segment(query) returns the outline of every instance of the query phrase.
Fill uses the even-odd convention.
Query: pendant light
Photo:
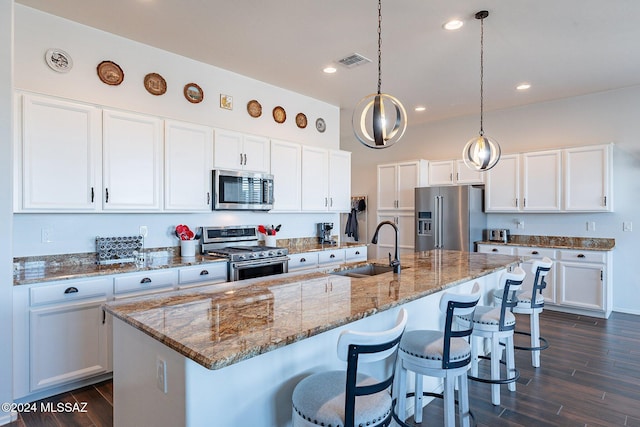
[[[483,122],[483,105],[484,101],[483,97],[484,59],[484,19],[489,16],[489,11],[481,11],[475,14],[475,18],[480,20],[481,24],[480,53],[480,131],[478,136],[468,141],[463,150],[463,159],[468,168],[479,171],[486,171],[494,167],[500,159],[501,151],[499,144],[493,139],[484,135]]]
[[[386,148],[396,143],[403,135],[407,126],[407,117],[405,109],[399,100],[392,95],[381,93],[381,24],[382,20],[381,9],[381,0],[378,0],[378,78],[377,93],[368,95],[359,101],[354,110],[352,118],[352,124],[356,138],[367,147],[377,149]],[[388,112],[392,112],[393,118],[387,117]]]

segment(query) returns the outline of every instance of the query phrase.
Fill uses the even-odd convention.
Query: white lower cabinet
[[[558,297],[560,305],[580,309],[593,310],[603,314],[607,318],[612,310],[612,286],[610,282],[611,262],[611,252],[564,250],[559,250],[558,271],[557,275],[559,292]]]
[[[553,262],[552,268],[546,277],[547,286],[543,293],[547,307],[555,310],[608,318],[612,310],[612,251],[575,250],[534,247],[520,247],[497,244],[478,244],[478,252],[520,256],[525,260],[520,264],[527,274],[522,290],[531,290],[535,273],[530,272],[533,260],[548,256]]]
[[[226,282],[227,278],[228,262],[218,262],[209,264],[184,267],[178,268],[178,288],[181,289],[197,286],[201,286],[205,282],[209,284],[214,283]]]
[[[349,247],[345,249],[345,262],[349,262],[366,261],[367,259],[367,246],[359,246],[355,247]]]
[[[112,278],[102,278],[90,280],[72,280],[53,283],[47,286],[17,287],[14,293],[14,358],[15,362],[14,377],[14,398],[19,398],[42,390],[75,382],[112,371],[109,341],[110,333],[110,325],[101,307],[112,295]]]
[[[289,272],[299,271],[313,269],[318,269],[318,252],[307,252],[305,253],[289,254],[289,258],[288,267]]]

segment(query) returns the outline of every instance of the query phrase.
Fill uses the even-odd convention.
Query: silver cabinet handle
[[[199,274],[202,276],[207,275],[209,274],[208,270],[202,270]]]
[[[300,263],[306,262],[307,261],[306,258],[301,258],[300,261]]]
[[[247,165],[247,155],[245,152],[244,157],[244,165]]]
[[[64,292],[64,294],[78,293],[79,292],[77,288],[72,286],[72,287],[67,288]]]
[[[146,283],[150,283],[153,281],[148,277],[144,277],[146,278],[141,279],[140,283],[142,284]]]
[[[244,154],[240,153],[240,165],[243,165],[243,155]]]

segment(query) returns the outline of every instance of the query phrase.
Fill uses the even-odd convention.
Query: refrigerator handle
[[[439,239],[438,246],[441,250],[443,247],[443,196],[439,196],[438,213],[438,229]]]
[[[440,248],[440,232],[441,228],[440,205],[440,196],[435,196],[435,216],[434,220],[435,225],[434,238],[434,246],[436,249]]]

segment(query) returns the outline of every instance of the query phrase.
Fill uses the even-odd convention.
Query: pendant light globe
[[[356,138],[365,146],[376,149],[388,148],[402,138],[407,126],[407,116],[405,108],[397,98],[391,95],[381,92],[381,47],[382,43],[381,28],[382,17],[381,8],[381,0],[378,0],[378,81],[377,92],[361,99],[354,109],[352,117],[352,125]]]
[[[494,167],[499,161],[501,154],[501,148],[497,141],[484,135],[483,122],[483,111],[484,99],[483,95],[484,65],[484,19],[489,16],[489,11],[480,11],[476,13],[475,18],[481,21],[480,54],[480,131],[478,136],[471,139],[466,143],[462,153],[464,163],[471,169],[478,171],[487,171]]]
[[[406,111],[403,105],[398,99],[391,95],[383,93],[376,93],[364,97],[356,106],[352,118],[352,124],[356,138],[367,147],[375,149],[387,148],[396,143],[403,136],[407,126]]]

